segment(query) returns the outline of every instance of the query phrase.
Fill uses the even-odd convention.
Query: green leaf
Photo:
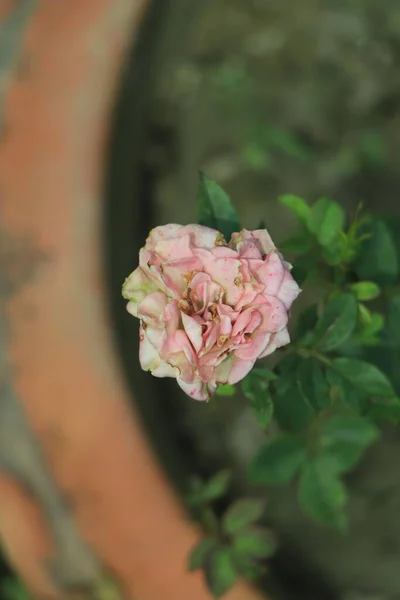
[[[192,549],[189,555],[188,562],[188,570],[193,571],[201,569],[205,566],[207,559],[212,551],[218,547],[219,543],[216,538],[209,537],[202,540],[194,547]]]
[[[299,432],[307,428],[315,415],[313,410],[309,403],[305,402],[298,389],[296,378],[297,371],[299,364],[304,360],[296,355],[289,355],[280,361],[278,366],[279,372],[279,378],[273,384],[276,393],[273,395],[274,411],[274,416],[278,423],[281,429],[290,431]]]
[[[212,477],[204,486],[201,493],[201,497],[202,501],[210,501],[215,500],[223,496],[227,491],[231,482],[232,478],[232,474],[230,470],[226,469],[219,472]]]
[[[31,600],[31,596],[23,585],[18,579],[10,577],[2,581],[1,590],[1,596],[2,600]]]
[[[359,301],[367,301],[372,300],[376,298],[380,295],[380,290],[379,286],[375,283],[370,281],[361,281],[363,282],[358,282],[352,285],[351,289],[354,294]]]
[[[280,250],[285,253],[295,253],[299,255],[305,254],[311,251],[315,245],[315,241],[313,237],[309,233],[305,232],[291,236],[285,239],[280,245]]]
[[[295,338],[301,338],[305,336],[309,339],[309,333],[314,331],[318,320],[318,304],[314,304],[309,306],[299,315],[296,326],[295,331]],[[302,346],[307,346],[303,342],[303,340],[299,340]]]
[[[263,572],[263,570],[259,563],[259,561],[251,556],[242,552],[237,552],[233,546],[231,549],[231,557],[235,567],[240,576],[250,581],[254,581],[260,578]]]
[[[384,373],[378,369],[375,365],[357,359],[342,357],[332,359],[332,367],[355,387],[365,392],[371,396],[394,396],[394,391],[392,385]]]
[[[274,553],[276,545],[271,533],[260,527],[253,526],[241,531],[233,538],[232,546],[235,552],[256,558],[266,558],[270,556]]]
[[[378,285],[383,286],[389,285],[395,283],[398,273],[398,263],[396,246],[388,227],[382,220],[377,220],[368,224],[367,232],[371,234],[370,238],[364,242],[361,253],[355,265],[358,277],[363,280],[370,280],[375,281]]]
[[[330,387],[329,395],[332,405],[337,409],[350,409],[360,413],[361,407],[360,402],[366,395],[365,393],[353,387],[350,382],[336,371],[330,368],[326,368],[326,378]]]
[[[345,415],[335,415],[323,424],[321,431],[327,443],[331,441],[357,444],[363,447],[367,446],[374,442],[379,436],[379,429],[369,421],[357,415],[349,414]]]
[[[343,228],[345,221],[345,213],[339,204],[326,198],[322,198],[314,204],[308,223],[309,230],[316,235],[318,240],[322,246],[329,246],[333,241],[337,235]]]
[[[251,402],[251,406],[255,414],[257,420],[259,424],[263,429],[267,428],[271,421],[273,416],[274,407],[271,396],[269,391],[265,391],[262,395],[255,397]]]
[[[227,396],[229,397],[235,395],[236,391],[235,385],[231,385],[227,384],[226,385],[222,385],[218,386],[216,391],[216,395],[221,396]]]
[[[232,233],[240,231],[240,227],[238,215],[227,194],[218,184],[201,173],[198,194],[199,223],[208,227],[216,229],[222,233],[227,241],[229,241]]]
[[[305,459],[307,454],[307,446],[306,441],[303,437],[295,435],[284,434],[265,444],[259,451],[252,463],[249,474],[250,479],[255,483],[284,483],[289,481],[293,478]]]
[[[276,379],[276,375],[271,371],[266,368],[255,368],[250,373],[242,382],[242,390],[246,397],[250,399],[251,406],[261,427],[266,428],[269,424],[273,415],[273,405],[270,394],[268,390],[269,382]]]
[[[279,198],[279,202],[293,212],[297,217],[299,221],[305,225],[307,224],[310,218],[311,214],[311,209],[309,205],[302,199],[294,195],[284,195]]]
[[[360,461],[365,451],[365,447],[357,444],[346,442],[335,442],[331,441],[323,451],[323,455],[329,462],[331,469],[338,473],[343,473],[349,471]]]
[[[333,469],[329,459],[323,456],[319,456],[311,460],[305,464],[301,472],[299,488],[299,502],[305,513],[319,522],[327,524],[332,524],[340,529],[344,529],[346,524],[346,517],[344,511],[347,499],[346,491],[335,470]]]
[[[355,297],[351,294],[342,294],[333,296],[327,305],[320,319],[317,324],[314,337],[316,341],[316,348],[323,352],[331,351],[339,346],[352,334],[357,322],[357,303]]]
[[[369,408],[368,413],[368,417],[379,423],[385,422],[386,421],[395,424],[400,424],[400,404],[397,402],[393,404],[374,404]]]
[[[396,343],[400,346],[400,294],[397,294],[391,298],[389,306],[388,324],[391,337],[393,337]]]
[[[318,360],[312,358],[308,358],[299,364],[296,375],[297,386],[302,397],[305,403],[317,412],[325,408],[330,405],[329,391],[329,387],[323,372],[321,365]]]
[[[265,500],[247,499],[240,499],[231,505],[224,515],[222,523],[223,529],[226,533],[232,534],[253,523],[260,519],[265,510]]]
[[[211,554],[209,563],[206,567],[205,573],[208,586],[214,597],[218,598],[225,594],[234,584],[238,577],[238,573],[233,562],[232,555],[230,548],[219,548]]]

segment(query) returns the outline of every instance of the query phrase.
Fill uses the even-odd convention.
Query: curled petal
[[[209,400],[216,389],[216,386],[208,385],[199,379],[192,383],[188,383],[178,378],[177,381],[178,384],[185,393],[193,399],[200,401],[205,401]]]
[[[182,312],[181,315],[183,325],[186,333],[196,352],[196,353],[200,352],[203,344],[202,329],[201,325],[193,318],[186,314]]]
[[[284,304],[288,311],[293,302],[301,292],[301,289],[293,278],[289,271],[286,271],[284,275],[278,295],[279,298]]]
[[[266,292],[270,295],[278,295],[285,272],[284,266],[277,252],[271,251],[257,270],[256,274],[258,281],[264,283]]]
[[[259,249],[261,255],[265,255],[272,250],[276,248],[267,230],[261,230],[249,231],[244,229],[237,233],[233,233],[231,238],[230,247],[237,250],[241,255],[241,249],[244,248],[245,250],[247,244],[251,242],[255,243]]]
[[[130,276],[126,278],[122,288],[122,296],[129,301],[129,311],[132,315],[137,316],[137,310],[138,306],[147,295],[157,290],[158,288],[157,284],[145,273],[141,267],[138,267]]]
[[[144,320],[149,321],[153,319],[157,320],[161,318],[167,304],[168,299],[163,292],[153,292],[145,297],[138,307],[138,316]]]
[[[290,343],[290,337],[287,328],[285,328],[280,331],[272,335],[269,343],[265,349],[259,357],[260,358],[266,357],[271,354],[277,349],[286,345]]]
[[[232,385],[237,383],[240,381],[250,372],[254,365],[255,360],[243,360],[235,357],[228,378],[227,383]]]

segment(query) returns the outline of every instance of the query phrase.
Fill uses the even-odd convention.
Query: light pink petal
[[[190,235],[185,235],[181,237],[158,241],[155,247],[155,251],[160,258],[164,261],[182,260],[183,259],[192,257],[192,251],[190,243]]]
[[[244,286],[243,293],[240,299],[235,306],[235,310],[239,311],[245,307],[252,304],[258,293],[262,291],[264,286],[260,284],[254,285],[246,283]]]
[[[203,335],[204,349],[200,352],[200,356],[202,356],[208,352],[213,347],[216,342],[218,337],[220,334],[220,327],[219,323],[214,323],[214,321],[209,330],[204,333]]]
[[[285,328],[280,331],[272,335],[270,342],[262,353],[259,358],[262,358],[271,354],[277,349],[286,345],[290,343],[290,337],[287,328]]]
[[[185,235],[184,226],[177,224],[168,224],[163,226],[159,226],[151,230],[147,239],[146,242],[145,248],[150,249],[154,249],[155,245],[160,241],[172,238],[175,239],[184,235]]]
[[[196,355],[188,337],[184,331],[178,330],[175,334],[175,340],[178,345],[186,356],[187,361],[193,365],[197,365],[197,360]]]
[[[253,309],[252,308],[248,308],[241,313],[238,318],[235,322],[232,331],[232,336],[236,336],[239,333],[247,326],[250,321],[252,314]]]
[[[209,400],[211,396],[211,392],[208,388],[207,384],[199,379],[192,383],[188,383],[184,381],[178,377],[177,382],[183,391],[191,398],[195,400],[201,401],[205,401]]]
[[[128,310],[132,315],[138,317],[137,312],[138,306],[148,294],[156,291],[160,287],[145,273],[141,267],[139,267],[133,271],[130,276],[126,278],[122,288],[122,294],[125,299],[129,300],[129,306]]]
[[[216,242],[221,236],[220,232],[214,229],[206,227],[201,225],[195,224],[191,224],[183,227],[183,233],[190,236],[191,245],[198,248],[202,248],[211,249],[216,246]]]
[[[238,233],[234,233],[231,238],[230,247],[236,249],[240,252],[241,247],[248,242],[255,242],[258,246],[260,250],[261,254],[265,255],[273,249],[276,248],[267,230],[260,230],[250,231],[243,229]]]
[[[250,241],[245,241],[240,245],[240,249],[239,253],[241,258],[250,259],[262,259],[262,255],[259,243],[252,240],[248,240]]]
[[[160,357],[157,351],[148,339],[144,329],[140,326],[139,333],[140,340],[139,353],[139,359],[142,369],[146,371],[155,369],[160,363]]]
[[[242,286],[238,282],[240,279],[240,271],[239,271],[241,264],[239,260],[232,258],[216,258],[210,254],[210,259],[204,263],[204,271],[208,273],[214,282],[218,283],[223,289],[225,293],[225,303],[233,306],[240,300],[243,291]]]
[[[249,322],[245,327],[243,332],[244,334],[248,333],[252,334],[255,330],[255,329],[259,327],[263,320],[262,316],[258,310],[254,310],[251,315],[251,318]]]
[[[288,310],[301,291],[301,289],[293,278],[290,272],[286,271],[278,294],[278,298],[282,301],[287,309]]]
[[[286,327],[288,320],[288,314],[285,306],[276,296],[266,296],[267,304],[262,304],[257,307],[263,317],[263,321],[260,328],[271,333],[275,333]]]
[[[145,297],[139,305],[138,308],[138,316],[143,319],[147,322],[151,319],[157,320],[161,318],[167,303],[167,298],[164,293],[160,292],[153,292]]]
[[[224,246],[217,246],[211,250],[211,253],[217,258],[232,258],[237,259],[239,258],[238,253],[234,250],[228,247]]]
[[[160,355],[148,339],[147,334],[141,326],[140,329],[140,334],[139,359],[142,369],[146,371],[151,371],[152,374],[157,377],[176,377],[178,373],[177,369],[174,368],[161,359]]]
[[[271,251],[267,256],[261,266],[257,268],[256,275],[259,282],[264,284],[266,293],[270,295],[278,295],[285,271],[284,266],[277,252]]]
[[[202,329],[201,325],[194,319],[188,315],[181,311],[181,317],[184,328],[187,335],[194,348],[197,353],[201,350],[203,344]]]
[[[217,384],[224,384],[228,383],[229,376],[235,359],[233,355],[227,355],[224,359],[220,361],[219,365],[215,367],[214,378]]]
[[[271,334],[267,332],[257,331],[251,338],[249,341],[242,345],[234,351],[235,357],[242,360],[253,360],[253,362],[260,357],[261,354],[263,353],[269,342],[271,337]]]
[[[228,378],[227,383],[234,385],[240,381],[250,372],[254,365],[255,360],[242,360],[235,357]]]
[[[226,336],[226,335],[230,336],[232,332],[232,322],[228,315],[221,315],[220,318],[220,335],[222,335]]]

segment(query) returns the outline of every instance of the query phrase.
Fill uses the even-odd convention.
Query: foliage
[[[250,482],[260,485],[293,485],[297,490],[298,501],[305,514],[324,526],[331,526],[344,533],[347,525],[347,490],[344,475],[356,467],[368,448],[379,439],[384,423],[400,424],[400,377],[398,371],[400,348],[400,307],[399,244],[392,225],[383,219],[371,219],[359,206],[353,215],[346,215],[340,204],[329,198],[319,198],[312,204],[293,194],[279,198],[280,203],[296,217],[299,233],[282,242],[281,249],[294,265],[294,275],[306,291],[309,285],[319,293],[299,316],[292,332],[291,344],[279,352],[279,359],[272,370],[260,362],[240,384],[241,391],[248,400],[261,427],[268,430],[268,437],[254,458],[249,473]],[[237,501],[219,520],[214,514],[211,535],[192,552],[191,568],[205,568],[210,589],[216,597],[226,592],[240,575],[254,578],[259,570],[258,561],[270,555],[273,548],[269,534],[254,523],[262,516],[262,505],[257,501]],[[236,212],[227,206],[228,198],[215,183],[203,178],[199,198],[203,224],[210,225],[223,221],[226,234],[239,228]],[[198,500],[215,499],[217,494],[209,491],[215,489],[222,495],[228,486],[219,484],[228,475],[218,475],[196,491]],[[224,386],[217,392],[222,395],[234,395],[236,386]]]

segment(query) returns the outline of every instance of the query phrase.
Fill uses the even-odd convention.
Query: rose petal
[[[272,335],[269,343],[259,358],[265,357],[273,353],[277,349],[286,345],[290,343],[290,337],[287,328],[285,328],[280,331]]]
[[[187,335],[194,348],[197,353],[201,350],[203,343],[203,334],[201,325],[198,323],[191,317],[183,312],[181,312],[181,317],[184,328]]]
[[[259,282],[264,284],[266,293],[270,295],[278,295],[285,271],[284,266],[277,252],[271,251],[267,256],[264,261],[256,271],[256,276]]]
[[[301,289],[293,278],[290,272],[286,271],[284,275],[278,295],[279,298],[284,304],[287,309],[288,310],[301,291]]]
[[[153,292],[157,291],[158,287],[156,283],[145,273],[141,267],[139,267],[132,272],[130,276],[126,278],[122,288],[123,297],[129,300],[129,312],[134,316],[138,316],[137,313],[138,306],[146,296]]]
[[[232,385],[237,383],[240,381],[250,372],[254,365],[255,360],[243,360],[236,357],[233,361],[232,366],[228,378],[227,383]]]
[[[177,382],[183,391],[194,400],[203,401],[209,400],[213,392],[211,388],[211,391],[206,384],[200,380],[196,380],[196,381],[192,383],[188,383],[184,381],[178,377]]]

